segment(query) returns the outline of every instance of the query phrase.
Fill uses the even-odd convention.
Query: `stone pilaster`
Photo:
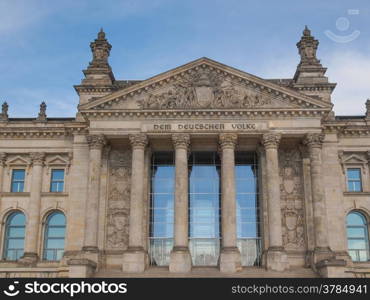
[[[3,152],[1,152],[0,155],[0,192],[3,192],[3,185],[4,175],[3,177],[4,173],[5,164],[7,157],[7,153]]]
[[[170,272],[181,273],[190,272],[192,265],[191,257],[188,246],[188,153],[190,142],[190,134],[173,134],[172,139],[175,150],[175,205],[174,246],[171,255],[169,268]]]
[[[98,252],[98,246],[97,242],[99,221],[98,223],[99,215],[99,206],[100,184],[101,164],[102,156],[102,152],[103,148],[106,143],[106,138],[102,135],[88,135],[87,140],[89,147],[89,168],[88,191],[88,195],[86,203],[86,220],[83,251],[87,252],[96,253]]]
[[[144,198],[144,192],[143,188],[144,184],[144,167],[145,149],[148,143],[148,140],[146,134],[139,133],[130,135],[129,138],[132,148],[132,167],[131,182],[130,205],[129,228],[129,244],[127,249],[123,256],[123,263],[122,268],[124,272],[132,273],[143,272],[148,264],[148,255],[144,248],[143,232]]]
[[[323,186],[322,173],[322,146],[324,139],[324,134],[318,133],[308,133],[305,137],[303,143],[307,146],[310,160],[311,189],[313,210],[315,241],[315,247],[313,253],[313,263],[315,264],[320,261],[328,259],[333,257],[333,253],[329,247],[328,232],[327,221],[326,204]]]
[[[86,209],[86,203],[88,198],[89,164],[89,148],[86,136],[87,135],[81,134],[74,135],[73,148],[73,162],[69,174],[69,199],[67,221],[68,219],[68,225],[66,229],[66,240],[64,256],[68,258],[74,257],[79,254],[84,244]]]
[[[222,244],[219,263],[221,272],[235,273],[242,270],[240,252],[237,246],[236,219],[236,201],[235,178],[235,148],[237,141],[237,134],[229,133],[224,133],[219,135],[219,143],[221,154],[221,212]]]
[[[283,271],[289,267],[287,256],[284,249],[282,239],[281,207],[280,200],[280,185],[278,161],[278,147],[281,139],[281,135],[277,133],[267,133],[263,135],[262,144],[264,145],[266,157],[266,170],[267,168],[266,177],[267,192],[268,204],[268,215],[269,247],[266,254],[266,268],[277,271]]]
[[[30,157],[32,162],[32,171],[31,184],[30,197],[28,207],[28,220],[26,228],[24,254],[18,263],[25,265],[32,266],[38,261],[39,257],[38,253],[39,237],[40,219],[41,197],[42,179],[44,162],[45,158],[45,153],[41,152],[36,152],[34,153],[30,153]]]

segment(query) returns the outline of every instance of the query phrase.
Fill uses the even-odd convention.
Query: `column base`
[[[241,260],[241,255],[239,249],[236,247],[223,247],[221,250],[219,261],[219,267],[221,272],[226,273],[234,273],[242,271]]]
[[[312,253],[312,264],[313,262],[312,268],[322,277],[328,278],[329,277],[351,277],[344,272],[347,270],[347,263],[346,258],[343,254],[338,252],[338,256],[328,247],[316,247]]]
[[[192,266],[192,262],[190,253],[188,247],[174,247],[170,255],[170,260],[169,271],[173,273],[187,273],[191,271]]]
[[[83,246],[82,249],[81,258],[89,260],[99,265],[100,257],[100,252],[97,246]]]
[[[68,259],[67,263],[69,267],[69,277],[74,278],[86,278],[93,277],[97,267],[97,265],[94,261],[84,258],[80,258],[82,259]]]
[[[122,271],[128,273],[141,273],[145,271],[147,264],[148,266],[149,258],[147,252],[141,247],[132,247],[127,250],[126,251],[123,255]]]
[[[39,259],[39,258],[37,253],[29,252],[25,252],[23,256],[18,260],[18,264],[21,266],[28,267],[32,267],[36,265]]]
[[[266,255],[266,266],[267,270],[277,271],[281,272],[289,269],[289,263],[287,255],[283,247],[271,247],[267,250]]]

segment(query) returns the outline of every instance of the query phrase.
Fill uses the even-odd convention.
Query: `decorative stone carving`
[[[153,93],[145,96],[145,98],[138,101],[139,106],[143,109],[177,109],[200,108],[247,108],[264,107],[271,104],[271,96],[263,93],[256,88],[247,88],[237,85],[226,79],[224,75],[212,70],[204,68],[198,71],[192,70],[188,73],[183,75],[170,87],[165,91],[158,93]]]
[[[121,151],[123,150],[112,149],[109,155],[109,175],[108,198],[107,223],[106,242],[107,249],[125,250],[128,246],[129,214],[130,193],[131,173],[131,151],[129,150]]]
[[[106,145],[107,142],[105,136],[103,135],[88,135],[86,138],[89,145],[90,149],[102,149],[104,145]]]
[[[303,175],[301,154],[299,150],[295,148],[296,149],[280,149],[279,154],[280,191],[281,196],[282,218],[282,232],[284,245],[286,249],[304,249],[305,245],[304,228],[304,203],[303,184],[302,179]]]
[[[300,64],[307,65],[317,65],[321,62],[316,58],[316,53],[318,46],[319,42],[311,35],[311,31],[306,26],[303,32],[303,35],[301,39],[297,44],[297,47],[299,51],[300,57],[301,55],[301,60]]]
[[[8,112],[9,104],[8,106],[7,102],[4,102],[2,105],[2,111],[0,116],[0,120],[3,121],[7,121],[8,119]]]
[[[47,119],[46,110],[47,106],[45,102],[43,101],[40,105],[40,109],[37,119],[39,121],[46,121]]]
[[[279,145],[281,138],[281,134],[277,133],[267,133],[263,135],[262,140],[262,144],[263,144],[265,148],[277,148]]]
[[[5,166],[5,165],[7,158],[7,153],[3,152],[0,152],[0,166]]]
[[[34,153],[30,153],[30,157],[33,165],[43,165],[45,158],[46,154],[43,152],[32,152]]]
[[[188,149],[190,145],[190,136],[189,134],[185,134],[179,133],[177,134],[173,134],[172,136],[172,140],[175,148],[183,148],[187,150],[189,150]]]
[[[221,149],[228,148],[234,149],[237,143],[237,134],[231,133],[223,133],[219,135],[219,144]]]
[[[142,133],[138,133],[140,134],[130,134],[129,137],[130,142],[132,147],[135,148],[145,148],[148,143],[148,139],[146,134]]]
[[[322,133],[310,133],[306,134],[304,141],[303,139],[303,144],[307,145],[309,147],[317,147],[321,148],[325,137],[326,136]]]

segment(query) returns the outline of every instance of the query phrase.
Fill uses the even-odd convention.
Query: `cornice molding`
[[[90,120],[123,119],[129,119],[134,118],[138,119],[155,118],[174,118],[179,119],[193,117],[194,119],[207,117],[214,118],[225,117],[234,118],[238,116],[241,117],[247,117],[251,119],[270,117],[311,117],[309,118],[315,117],[320,118],[326,115],[330,112],[330,109],[309,110],[293,109],[253,109],[247,110],[233,109],[211,110],[193,110],[190,109],[186,110],[98,110],[91,110],[79,111],[85,118]]]

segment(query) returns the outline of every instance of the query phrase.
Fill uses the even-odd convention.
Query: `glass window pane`
[[[56,238],[54,237],[64,238],[65,234],[65,228],[64,226],[62,227],[49,227],[48,231],[47,233],[49,238],[52,237]]]
[[[347,225],[365,225],[366,223],[366,221],[364,217],[360,214],[356,212],[352,212],[347,215]]]
[[[64,238],[62,239],[51,239],[49,237],[46,243],[46,248],[49,249],[63,249],[64,247]]]
[[[52,171],[52,181],[57,181],[55,180],[63,181],[64,179],[64,170],[60,170],[54,169]]]
[[[13,173],[12,179],[15,180],[19,181],[23,181],[25,177],[25,170],[21,169],[15,169],[14,168]]]
[[[9,216],[9,224],[13,226],[24,226],[25,224],[25,215],[22,213],[13,213],[13,214]]]
[[[363,239],[349,239],[348,242],[348,248],[351,249],[367,249],[366,241]]]
[[[348,227],[347,232],[348,237],[353,238],[361,238],[365,239],[366,237],[365,228],[349,228]]]
[[[48,224],[49,226],[56,225],[60,225],[64,226],[65,224],[65,218],[64,214],[60,213],[54,213],[49,217]]]
[[[8,237],[14,238],[14,237],[18,238],[20,237],[24,238],[25,232],[24,227],[10,227],[8,231]]]
[[[23,249],[24,245],[24,239],[17,239],[9,238],[7,242],[7,245],[9,249]]]
[[[348,179],[355,179],[360,180],[361,176],[361,174],[360,169],[347,169],[347,175]]]
[[[174,201],[174,197],[173,193],[169,194],[156,194],[152,195],[153,201],[153,207],[156,208],[162,208],[173,209]]]

